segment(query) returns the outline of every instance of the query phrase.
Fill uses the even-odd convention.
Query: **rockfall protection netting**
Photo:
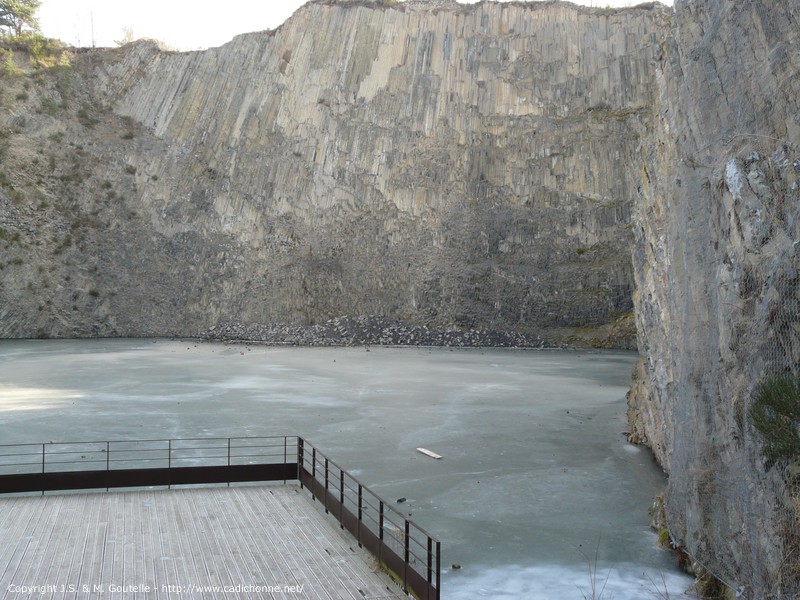
[[[698,331],[685,337],[708,354],[686,350],[681,371],[684,376],[676,385],[676,395],[691,398],[676,416],[677,427],[686,428],[696,444],[677,444],[671,459],[670,485],[694,495],[693,499],[668,497],[666,507],[674,543],[684,546],[691,560],[735,591],[738,597],[760,599],[800,598],[800,147],[780,139],[736,139],[729,144],[727,162],[719,164],[709,195],[714,204],[708,230],[711,261],[706,271],[705,298],[687,309]],[[685,510],[686,506],[700,506],[700,510]]]

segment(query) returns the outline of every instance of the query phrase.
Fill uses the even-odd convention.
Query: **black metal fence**
[[[75,490],[219,484],[272,481],[299,481],[356,540],[376,557],[382,567],[396,579],[406,592],[422,600],[440,600],[441,549],[439,541],[403,515],[305,440],[295,436],[215,438],[111,441],[0,445],[0,494]]]
[[[53,491],[151,486],[163,486],[260,481],[297,480],[297,437],[283,437],[251,438],[204,438],[200,439],[79,442],[7,445],[0,446],[0,493]]]
[[[370,551],[380,563],[403,587],[404,591],[422,599],[439,599],[441,565],[440,542],[423,529],[405,517],[397,510],[330,459],[300,437],[298,441],[298,460],[301,484],[310,489],[314,497],[323,503],[326,512],[334,515],[344,529],[348,530],[357,540],[360,546]]]

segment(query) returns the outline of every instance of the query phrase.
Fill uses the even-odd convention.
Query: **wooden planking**
[[[243,500],[244,496],[240,493],[238,489],[234,488],[226,499],[231,504],[228,510],[221,511],[227,518],[225,525],[232,528],[239,526],[235,519],[230,518],[234,514],[242,514],[251,526],[237,529],[236,536],[241,540],[240,549],[240,557],[236,564],[240,571],[238,576],[244,580],[256,580],[262,577],[261,568],[262,564],[274,565],[273,577],[291,584],[296,583],[294,575],[286,568],[285,563],[275,551],[280,547],[276,540],[265,531],[263,536],[259,536],[256,520],[258,516],[250,510],[250,504]],[[266,494],[260,503],[263,514],[276,515],[272,494]]]
[[[338,534],[338,539],[345,542],[344,544],[332,542],[326,535],[324,531],[315,527],[304,527],[298,533],[295,543],[303,543],[313,550],[318,560],[325,560],[326,556],[342,562],[343,567],[339,576],[342,577],[342,581],[357,581],[357,588],[365,593],[370,597],[380,597],[384,590],[370,578],[363,578],[363,571],[351,569],[352,563],[346,560],[348,553],[352,553],[357,545],[356,541],[349,533],[342,531],[337,524]],[[285,510],[292,515],[294,519],[299,520],[303,518],[296,506],[288,505]],[[302,571],[312,567],[307,563],[301,563],[298,568]],[[318,510],[325,511],[321,504],[317,503]],[[298,559],[302,561],[303,555],[298,553]],[[353,599],[358,600],[359,596],[354,594]]]
[[[246,598],[322,600],[351,600],[403,598],[405,594],[383,574],[374,572],[374,561],[356,547],[356,542],[340,531],[338,525],[319,511],[310,498],[295,485],[183,489],[0,498],[0,599],[21,597],[134,599],[139,598]],[[34,593],[23,594],[20,586],[33,587]],[[294,586],[297,591],[283,590],[283,586]]]
[[[416,450],[432,458],[437,459],[443,459],[442,455],[440,455],[427,449],[419,447],[420,448],[416,448]]]

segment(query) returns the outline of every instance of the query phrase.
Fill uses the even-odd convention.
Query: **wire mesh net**
[[[675,491],[667,496],[666,509],[674,542],[687,552],[693,562],[744,598],[783,599],[800,597],[800,258],[800,148],[782,140],[735,140],[729,146],[712,193],[711,230],[709,257],[702,294],[687,302],[685,342],[699,350],[686,349],[681,359],[680,380],[675,382],[677,396],[694,399],[683,406],[676,419],[680,435],[693,439],[693,443],[676,444],[671,459],[670,487]],[[685,507],[699,506],[701,510],[691,511]]]

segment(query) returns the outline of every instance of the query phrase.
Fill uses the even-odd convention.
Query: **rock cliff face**
[[[693,2],[677,1],[672,33],[665,41],[656,67],[655,138],[641,177],[642,195],[635,208],[636,311],[642,360],[630,398],[633,436],[649,444],[671,475],[665,511],[672,538],[715,575],[748,598],[795,598],[800,591],[800,496],[790,467],[764,460],[764,438],[754,429],[750,413],[759,384],[769,378],[797,372],[800,361],[800,261],[797,254],[800,237],[800,104],[800,4],[794,1],[756,0]]]
[[[583,8],[560,2],[462,5],[451,2],[316,2],[306,5],[277,31],[241,35],[221,48],[192,53],[169,53],[145,41],[115,50],[80,51],[70,67],[4,79],[5,103],[0,120],[4,131],[7,183],[0,191],[6,251],[0,293],[0,337],[192,334],[226,321],[314,324],[339,316],[377,315],[428,326],[517,330],[563,340],[565,335],[592,339],[592,329],[631,311],[630,215],[652,113],[652,66],[670,12],[658,4],[617,11]]]

